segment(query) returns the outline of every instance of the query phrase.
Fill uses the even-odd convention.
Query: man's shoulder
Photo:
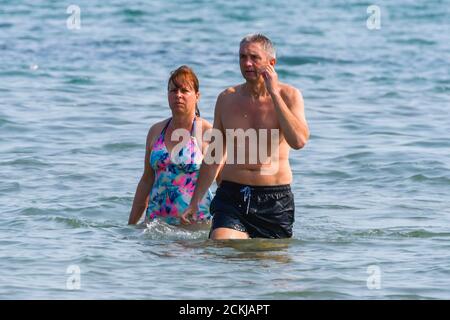
[[[281,91],[282,94],[290,97],[300,94],[301,96],[301,91],[297,88],[292,85],[284,83],[280,83],[280,87]]]
[[[240,91],[240,87],[243,85],[239,84],[241,85],[237,85],[229,87],[224,90],[219,94],[219,98],[225,98],[229,97],[234,96]]]
[[[239,95],[240,93],[240,87],[243,85],[235,85],[237,86],[232,86],[227,88],[224,90],[218,95],[216,107],[222,108],[226,105],[232,104]]]

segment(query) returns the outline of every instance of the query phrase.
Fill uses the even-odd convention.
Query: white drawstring
[[[244,193],[243,195],[244,197],[244,201],[245,203],[248,199],[246,213],[247,215],[249,211],[249,207],[251,198],[251,188],[248,186],[247,186],[240,189],[240,192]]]

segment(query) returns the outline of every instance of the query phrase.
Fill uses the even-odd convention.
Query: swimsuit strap
[[[195,132],[196,126],[196,120],[197,116],[195,116],[193,120],[193,123],[191,127],[190,135],[192,136],[192,133]],[[166,130],[168,127],[172,119],[171,117],[167,122],[165,126],[161,132],[162,135],[164,135]]]
[[[172,119],[171,117],[167,122],[162,131],[161,132],[159,139],[160,141],[164,142],[164,139],[165,133]],[[196,117],[195,115],[191,129],[190,136],[192,137],[193,132],[195,131],[196,125]]]
[[[191,141],[193,141],[195,148],[197,148],[200,154],[202,154],[202,149],[201,142],[197,139],[196,132],[197,121],[197,116],[195,116],[191,130],[190,137],[191,135]],[[192,153],[192,156],[195,156],[195,153]],[[201,123],[200,124],[201,126]]]
[[[190,135],[192,136],[193,132],[195,132],[196,124],[196,120],[197,116],[194,116],[193,123],[191,129]]]
[[[168,127],[168,126],[170,123],[172,119],[171,117],[167,122],[165,126],[161,132],[161,135],[164,136],[165,132]]]

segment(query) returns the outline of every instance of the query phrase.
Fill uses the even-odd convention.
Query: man
[[[213,217],[210,235],[210,239],[240,239],[261,237],[266,238],[288,238],[292,236],[292,227],[294,220],[294,201],[290,186],[292,175],[289,163],[289,148],[300,149],[305,145],[309,137],[309,131],[304,112],[303,98],[299,90],[287,84],[281,83],[274,68],[276,61],[275,49],[271,41],[264,35],[257,34],[248,36],[242,39],[239,52],[240,70],[246,82],[227,89],[220,94],[216,103],[213,128],[221,133],[219,140],[225,147],[220,154],[222,162],[206,163],[205,158],[201,167],[195,191],[189,206],[182,215],[182,223],[189,224],[190,218],[198,209],[198,203],[221,169],[221,183],[211,204],[211,213]],[[261,159],[255,160],[255,154],[266,154],[266,162]],[[265,140],[268,135],[269,141]],[[222,168],[225,157],[226,161]]]

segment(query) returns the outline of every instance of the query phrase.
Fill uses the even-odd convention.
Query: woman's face
[[[172,80],[169,84],[168,95],[168,99],[169,105],[173,113],[195,113],[195,108],[197,103],[199,99],[200,94],[195,92],[194,88],[188,83],[179,83],[177,86]]]

